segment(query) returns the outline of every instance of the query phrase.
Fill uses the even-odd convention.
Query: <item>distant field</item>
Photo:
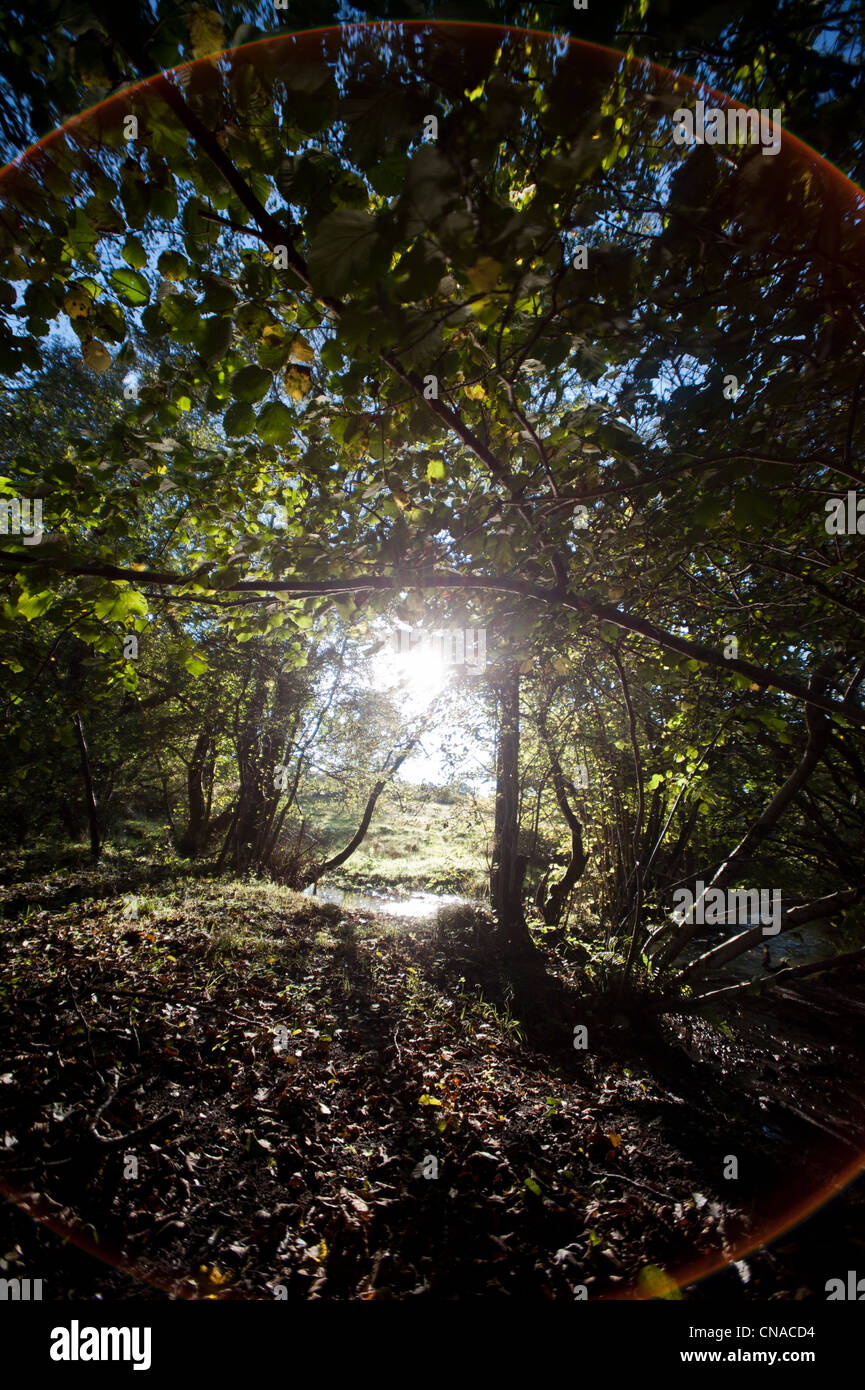
[[[376,889],[397,894],[421,891],[458,893],[481,898],[488,894],[488,854],[492,836],[494,802],[400,784],[383,792],[363,844],[329,882],[346,888]],[[0,851],[0,900],[20,893],[23,884],[44,880],[49,891],[60,874],[72,875],[80,890],[91,883],[95,892],[115,880],[121,891],[131,891],[136,881],[156,866],[166,875],[176,872],[185,876],[193,867],[175,852],[168,829],[157,820],[134,816],[119,818],[106,835],[100,865],[93,866],[86,843],[37,837],[26,846]],[[332,855],[346,845],[356,831],[363,812],[363,803],[351,802],[339,792],[313,792],[304,798],[302,809],[307,831],[316,836],[320,856]],[[453,796],[453,801],[436,800],[437,795]]]
[[[363,845],[332,879],[345,887],[381,888],[397,892],[426,890],[481,895],[486,891],[488,868],[487,854],[492,832],[493,803],[488,799],[474,804],[468,795],[446,802],[434,800],[436,793],[402,784],[397,788],[388,788],[382,795]],[[307,797],[303,808],[309,824],[333,852],[348,842],[358,825],[363,808],[349,807],[337,793],[318,793]]]

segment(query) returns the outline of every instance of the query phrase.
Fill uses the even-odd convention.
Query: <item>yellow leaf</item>
[[[199,9],[194,12],[189,23],[190,47],[195,58],[201,58],[209,54],[221,51],[225,46],[224,33],[220,16],[214,11]]]
[[[497,282],[503,263],[499,262],[488,256],[481,256],[475,264],[466,271],[469,281],[476,292],[484,294],[493,289]]]
[[[111,86],[111,81],[104,67],[99,63],[83,66],[78,70],[82,82],[85,87],[107,87]]]
[[[522,210],[531,199],[536,190],[536,184],[528,184],[519,189],[513,188],[509,191],[508,197],[512,205]]]
[[[113,364],[110,354],[103,344],[98,339],[87,339],[82,348],[82,356],[85,364],[99,375]]]
[[[419,1099],[419,1104],[427,1106],[441,1107],[442,1103],[440,1099],[431,1096],[427,1094],[422,1094]]]
[[[614,1149],[620,1146],[622,1142],[622,1136],[618,1133],[610,1133],[607,1137],[611,1145]]]
[[[313,348],[309,344],[301,335],[297,335],[293,340],[291,346],[291,354],[300,361],[307,363],[313,361],[315,357],[315,353]]]
[[[472,299],[469,306],[473,316],[483,328],[489,328],[497,321],[499,314],[499,308],[488,294]]]
[[[638,1275],[638,1289],[643,1295],[653,1299],[676,1300],[682,1300],[682,1294],[675,1280],[660,1267],[650,1264],[643,1268]]]
[[[293,400],[302,401],[311,389],[312,382],[310,373],[307,369],[292,365],[285,373],[284,380],[288,393]]]
[[[64,301],[64,309],[71,319],[88,317],[93,303],[93,297],[85,286],[78,284],[73,284],[70,288]]]

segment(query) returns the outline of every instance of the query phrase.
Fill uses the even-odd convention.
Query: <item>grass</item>
[[[419,891],[481,896],[486,893],[493,809],[489,800],[475,807],[470,798],[448,793],[449,801],[437,800],[431,790],[400,784],[383,792],[363,845],[329,881],[345,889],[374,890],[397,896]],[[0,853],[0,909],[37,897],[46,901],[118,891],[134,896],[139,883],[151,893],[155,866],[166,880],[194,878],[205,866],[178,857],[165,825],[138,816],[113,825],[105,839],[99,864],[92,864],[87,843],[36,838],[27,847]],[[356,831],[364,808],[337,792],[312,791],[301,808],[308,827],[318,838],[322,856],[341,850]]]
[[[346,888],[373,889],[395,894],[423,891],[479,896],[485,891],[488,875],[487,855],[491,832],[492,802],[481,803],[478,811],[467,797],[445,803],[436,801],[428,791],[402,784],[387,788],[380,799],[372,824],[360,849],[334,876],[334,882]],[[328,849],[335,850],[348,842],[358,825],[361,807],[347,807],[342,795],[317,793],[303,809]]]

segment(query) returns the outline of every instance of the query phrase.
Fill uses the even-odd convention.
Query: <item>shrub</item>
[[[458,948],[486,946],[491,941],[494,929],[493,920],[489,912],[479,905],[467,903],[442,904],[437,911],[435,921],[435,938],[438,943]]]

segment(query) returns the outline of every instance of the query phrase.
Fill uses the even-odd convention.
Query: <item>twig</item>
[[[85,1030],[87,1042],[91,1057],[94,1070],[99,1077],[104,1083],[104,1080],[98,1066],[92,1042],[91,1030],[86,1018],[81,1009],[69,978],[68,971],[64,970],[64,974],[74,1008],[80,1019]]]
[[[659,1190],[617,1172],[606,1172],[587,1164],[588,1171],[601,1178],[611,1178],[622,1182],[649,1193],[658,1198],[665,1201],[676,1201],[674,1194],[660,1192]]]
[[[181,1118],[182,1112],[178,1109],[172,1109],[134,1130],[122,1135],[111,1137],[99,1135],[91,1125],[89,1136],[101,1146],[105,1148],[111,1148],[120,1147],[145,1137],[167,1124]]]

